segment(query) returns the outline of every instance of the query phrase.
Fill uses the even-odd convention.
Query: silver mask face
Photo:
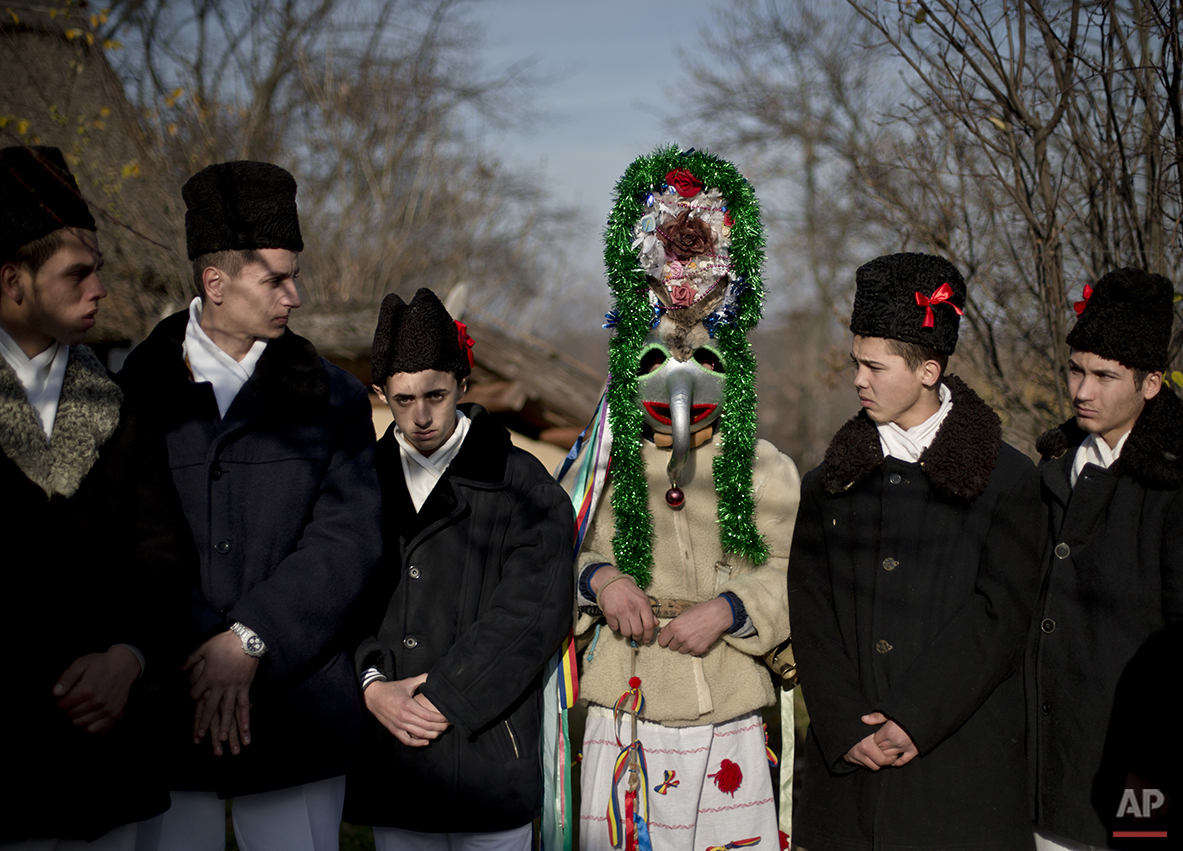
[[[676,488],[690,448],[690,434],[713,424],[721,414],[724,395],[724,377],[722,359],[710,346],[698,347],[687,361],[678,361],[658,337],[652,333],[647,337],[641,360],[642,373],[639,377],[637,403],[641,407],[644,421],[653,431],[673,435],[673,452],[668,468],[671,484]]]

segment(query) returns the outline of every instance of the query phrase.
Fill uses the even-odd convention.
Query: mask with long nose
[[[718,353],[708,346],[700,347],[692,352],[690,357],[680,361],[654,332],[645,339],[647,347],[642,354],[637,397],[645,424],[657,433],[670,435],[672,439],[671,458],[667,466],[670,488],[666,494],[666,503],[677,510],[683,504],[682,475],[691,445],[691,434],[711,427],[721,414],[724,394],[724,379],[722,361]]]

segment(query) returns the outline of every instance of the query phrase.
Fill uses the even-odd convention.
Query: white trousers
[[[373,827],[375,851],[532,851],[532,824],[527,824],[522,827],[504,831],[459,833],[427,833],[387,827]]]
[[[1101,847],[1086,845],[1057,835],[1037,830],[1035,834],[1035,843],[1036,851],[1106,851]]]
[[[6,843],[0,842],[0,851],[134,851],[137,839],[137,824],[128,824],[113,829],[96,840],[89,842],[81,840],[45,838]]]
[[[235,837],[241,851],[338,851],[340,827],[345,791],[345,780],[342,776],[288,788],[234,798],[231,811]],[[225,851],[225,802],[213,792],[173,791],[171,808],[160,816],[142,823],[135,851]]]

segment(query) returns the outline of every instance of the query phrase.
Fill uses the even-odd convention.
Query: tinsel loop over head
[[[21,247],[64,227],[74,227],[93,231],[97,226],[85,200],[80,196],[77,184],[58,148],[43,146],[14,146],[0,150],[0,261],[6,260]]]
[[[472,341],[463,325],[453,320],[438,297],[429,288],[419,288],[409,305],[393,292],[384,298],[374,336],[371,355],[372,382],[381,387],[390,375],[401,372],[410,373],[431,370],[450,372],[460,380],[470,374]]]
[[[892,339],[928,347],[942,354],[952,355],[956,347],[960,320],[966,301],[966,285],[959,271],[945,258],[919,253],[902,253],[878,257],[858,268],[856,275],[856,291],[849,329],[856,335]]]
[[[1152,372],[1166,369],[1174,315],[1174,292],[1170,281],[1164,276],[1133,268],[1125,268],[1105,274],[1086,295],[1078,320],[1067,336],[1067,343],[1074,349],[1091,353],[1116,361],[1129,368]]]
[[[215,251],[277,248],[300,252],[303,248],[296,203],[297,184],[291,174],[281,167],[269,163],[249,161],[234,161],[208,166],[188,179],[182,188],[182,195],[187,207],[185,221],[188,256],[190,260]]]
[[[643,341],[651,328],[657,331],[675,358],[683,362],[711,338],[724,363],[725,387],[719,437],[722,447],[713,467],[722,548],[759,564],[767,560],[768,550],[753,521],[752,471],[756,428],[755,359],[745,334],[759,322],[763,297],[761,270],[764,257],[764,235],[755,191],[733,164],[708,153],[668,146],[633,161],[615,188],[615,202],[605,230],[605,262],[614,304],[608,323],[616,332],[610,344],[608,402],[613,437],[611,464],[616,532],[613,545],[617,566],[645,588],[651,579],[653,532],[640,441],[643,430],[642,410],[637,403],[638,377]]]

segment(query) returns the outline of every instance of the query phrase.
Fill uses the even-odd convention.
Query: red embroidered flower
[[[683,308],[688,307],[692,305],[697,294],[697,290],[691,286],[683,284],[679,284],[669,288],[671,300],[674,307]]]
[[[698,194],[703,187],[703,183],[694,176],[689,170],[682,168],[671,170],[665,177],[665,182],[676,190],[679,195],[684,198],[690,198]]]
[[[714,778],[715,784],[719,790],[734,797],[734,793],[740,788],[743,779],[743,775],[739,765],[732,761],[723,758],[719,771],[707,776]]]

